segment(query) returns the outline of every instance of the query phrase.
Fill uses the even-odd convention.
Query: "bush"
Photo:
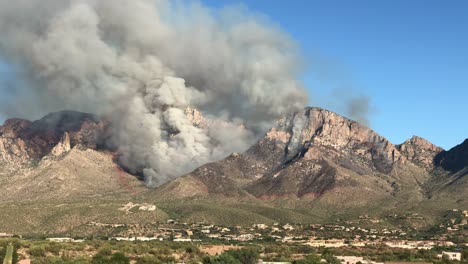
[[[242,249],[236,250],[231,250],[226,253],[230,254],[242,263],[245,264],[256,264],[259,256],[259,254],[257,250],[253,248],[246,248]]]
[[[203,263],[208,264],[256,264],[257,262],[258,254],[259,256],[258,251],[252,248],[251,248],[246,249],[232,250],[227,251],[219,256],[213,257],[207,257],[203,259]]]
[[[111,255],[113,256],[105,256],[100,254],[96,254],[93,258],[91,262],[93,264],[129,264],[131,260],[122,253],[118,252],[113,254]]]
[[[100,248],[97,254],[97,255],[106,256],[111,256],[112,254],[112,249],[110,247],[106,246],[105,246],[101,248]]]
[[[158,258],[152,255],[146,255],[139,257],[137,260],[137,264],[162,264],[161,260]]]
[[[130,263],[130,259],[123,254],[124,253],[117,252],[112,255],[111,260],[110,258],[111,263],[120,264],[126,264]]]
[[[231,255],[226,253],[224,253],[219,256],[213,257],[207,257],[203,259],[203,264],[243,264],[243,263],[236,259]]]
[[[60,252],[62,248],[61,244],[57,243],[50,243],[46,248],[45,246],[46,251],[47,251],[51,253],[56,256],[60,255]]]
[[[29,253],[31,256],[38,257],[45,257],[46,255],[46,250],[44,245],[32,245],[29,249]]]
[[[49,257],[46,259],[46,263],[51,264],[87,264],[90,262],[85,259],[78,259],[74,260],[70,259],[66,259],[59,257],[51,256],[53,257]]]
[[[308,255],[307,257],[301,260],[294,261],[293,264],[320,264],[321,262],[321,258],[319,256],[315,255]]]

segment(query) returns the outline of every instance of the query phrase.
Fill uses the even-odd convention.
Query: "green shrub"
[[[203,260],[203,264],[244,264],[238,260],[231,255],[229,254],[224,253],[219,256],[213,257],[205,257]]]
[[[38,257],[45,257],[46,255],[46,250],[44,245],[32,245],[29,249],[29,253],[31,256]]]
[[[113,254],[110,257],[105,255],[97,254],[93,257],[91,263],[94,264],[129,264],[131,260],[122,253],[118,252]]]

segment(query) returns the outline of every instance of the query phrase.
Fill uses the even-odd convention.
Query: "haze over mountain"
[[[371,213],[377,215],[392,212],[417,212],[428,217],[428,222],[449,208],[466,208],[468,204],[468,182],[467,141],[446,151],[419,137],[414,137],[400,145],[395,145],[365,126],[334,113],[320,108],[306,108],[282,117],[262,138],[243,153],[233,153],[224,159],[204,165],[155,189],[145,187],[139,176],[131,175],[121,169],[118,163],[118,148],[110,148],[104,143],[110,136],[109,122],[90,114],[71,112],[54,113],[34,122],[18,119],[8,119],[0,129],[0,181],[2,208],[7,214],[0,226],[26,231],[39,227],[46,217],[54,219],[54,225],[45,225],[48,232],[63,230],[65,223],[81,226],[92,220],[107,222],[140,222],[160,220],[175,214],[185,220],[224,221],[228,215],[232,223],[267,221],[294,221],[299,222],[324,221],[338,215],[344,217]],[[220,121],[206,119],[196,109],[187,109],[185,115],[198,127],[221,127],[227,124]],[[149,203],[158,205],[158,211],[129,215],[118,209],[129,202]],[[11,217],[28,219],[26,225],[11,222]],[[62,223],[64,216],[73,219]]]

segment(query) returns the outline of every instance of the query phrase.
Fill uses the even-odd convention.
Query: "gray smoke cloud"
[[[110,1],[88,0],[0,0],[0,55],[16,74],[15,83],[1,90],[12,94],[8,102],[3,102],[0,109],[7,116],[36,117],[48,112],[66,109],[95,113],[107,117],[114,125],[112,143],[119,148],[121,163],[133,172],[143,172],[148,186],[156,186],[192,170],[201,164],[221,158],[232,152],[245,150],[266,127],[281,114],[304,106],[308,101],[306,92],[297,80],[301,64],[294,44],[289,37],[268,23],[245,11],[233,8],[215,12],[195,3],[148,0],[116,0]],[[194,122],[194,118],[185,111],[190,107],[200,110],[205,116],[205,125]]]
[[[351,98],[348,102],[347,109],[348,107],[347,112],[350,117],[358,122],[367,126],[369,125],[369,121],[368,118],[370,115],[371,110],[370,99],[368,96],[360,96],[362,97],[357,97]]]

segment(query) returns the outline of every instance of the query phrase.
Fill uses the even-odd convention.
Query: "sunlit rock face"
[[[434,159],[436,155],[443,151],[443,149],[422,138],[417,136],[413,136],[412,138],[406,141],[402,144],[398,146],[399,151],[409,160],[414,163],[427,169],[431,169],[435,167]]]

